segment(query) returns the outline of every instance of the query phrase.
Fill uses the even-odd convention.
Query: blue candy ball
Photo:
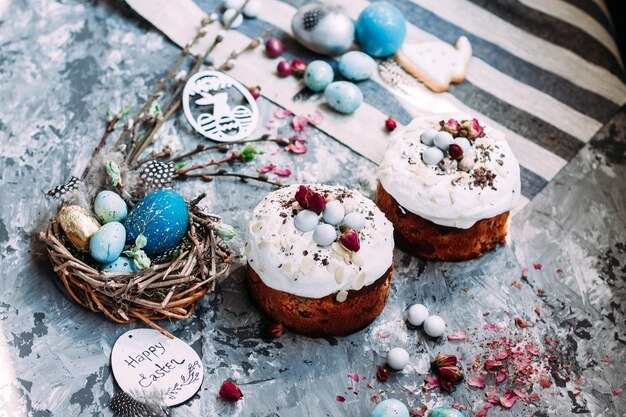
[[[364,53],[359,51],[351,51],[344,54],[339,60],[338,69],[342,76],[351,81],[360,81],[368,79],[376,69],[376,62],[371,57]]]
[[[348,214],[343,218],[343,223],[352,229],[359,231],[364,228],[366,219],[365,219],[364,215],[359,212],[354,211]]]
[[[424,162],[428,165],[438,165],[440,161],[444,158],[444,154],[442,150],[436,147],[430,147],[423,152],[422,158]]]
[[[460,412],[460,411],[448,406],[441,406],[435,408],[428,413],[428,417],[465,417],[463,413]]]
[[[343,219],[345,215],[345,210],[342,204],[337,200],[333,200],[328,202],[325,207],[323,213],[323,220],[327,223],[331,225],[336,225],[340,223]]]
[[[433,141],[435,146],[443,151],[447,151],[449,146],[449,145],[453,143],[453,137],[449,132],[443,131],[439,131],[435,136]]]
[[[357,110],[363,101],[363,96],[361,91],[355,84],[344,81],[337,81],[339,82],[334,82],[327,87],[324,93],[325,98],[329,106],[338,112],[346,114],[350,114]]]
[[[433,143],[435,136],[440,132],[434,129],[426,129],[421,135],[421,142],[426,145],[431,146],[433,145]]]
[[[119,256],[118,258],[111,262],[102,266],[102,270],[112,272],[132,273],[137,272],[135,265],[133,260],[125,256]]]
[[[319,222],[319,218],[318,214],[313,211],[309,210],[303,210],[297,214],[294,219],[295,227],[300,231],[305,233],[311,231],[315,229]]]
[[[335,227],[328,224],[319,224],[315,229],[313,234],[313,238],[316,244],[323,247],[331,245],[337,238],[337,233]]]
[[[126,231],[123,225],[118,222],[109,222],[98,229],[98,231],[90,238],[89,245],[91,256],[97,261],[101,263],[109,263],[117,259],[122,252],[126,241]]]
[[[332,68],[326,61],[317,60],[308,64],[304,76],[304,84],[310,89],[316,92],[322,91],[334,80],[334,73]]]
[[[388,399],[379,403],[374,409],[370,417],[409,417],[409,411],[407,407],[400,401],[393,399]]]
[[[131,211],[126,221],[127,235],[127,242],[133,245],[138,235],[142,234],[147,238],[147,244],[143,249],[148,256],[156,256],[176,247],[186,234],[188,222],[188,209],[183,197],[171,190],[159,190],[148,195],[138,202]]]
[[[98,219],[102,223],[108,223],[112,221],[123,222],[127,216],[127,208],[126,204],[123,200],[117,193],[110,191],[101,191],[96,197],[94,203],[94,211]]]
[[[401,47],[406,35],[406,25],[404,17],[401,11],[391,4],[384,2],[375,2],[366,7],[360,14],[356,23],[356,34],[357,40],[362,49],[368,54],[375,57],[384,57],[392,55]]]

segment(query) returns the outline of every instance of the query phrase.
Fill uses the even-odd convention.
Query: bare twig
[[[281,187],[285,184],[278,182],[271,181],[267,176],[262,174],[258,176],[255,176],[246,174],[230,172],[223,170],[209,173],[187,174],[176,178],[182,180],[189,178],[200,178],[208,182],[212,181],[216,177],[233,177],[238,178],[244,181],[248,180],[252,180],[261,182],[269,184],[277,187]]]
[[[93,160],[99,153],[105,145],[110,134],[114,131],[117,124],[121,118],[121,114],[117,114],[112,117],[112,119],[108,121],[104,132],[99,143],[92,153],[91,160]],[[81,180],[85,179],[90,169],[91,163],[89,163],[83,172],[80,178]]]

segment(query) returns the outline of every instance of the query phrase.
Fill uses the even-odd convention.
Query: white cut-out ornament
[[[183,91],[183,105],[185,116],[194,129],[204,136],[212,140],[223,142],[230,142],[245,139],[256,127],[258,120],[258,108],[254,99],[247,89],[241,84],[226,74],[216,71],[203,71],[195,74],[188,80]]]
[[[204,374],[202,363],[197,353],[187,344],[178,338],[170,339],[159,332],[151,329],[135,329],[125,333],[117,339],[111,353],[111,362],[113,374],[118,384],[123,391],[137,398],[143,397],[160,398],[164,406],[173,406],[183,403],[194,395],[199,389],[202,383]]]

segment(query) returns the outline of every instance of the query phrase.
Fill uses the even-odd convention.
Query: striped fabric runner
[[[393,0],[387,0],[403,11],[407,21],[407,42],[439,39],[453,45],[461,34],[469,38],[473,50],[466,81],[452,86],[447,93],[435,94],[419,83],[401,88],[389,85],[377,74],[370,80],[358,84],[364,95],[364,104],[352,115],[341,115],[327,109],[320,94],[308,94],[301,83],[293,77],[279,79],[274,76],[277,61],[266,58],[261,48],[239,58],[230,74],[248,86],[261,85],[264,96],[297,114],[310,114],[319,108],[325,116],[320,129],[374,162],[380,162],[389,137],[384,131],[384,120],[391,114],[402,124],[407,124],[414,117],[443,112],[459,112],[475,115],[480,121],[504,132],[522,168],[522,205],[533,198],[626,102],[626,88],[623,65],[613,38],[612,23],[602,0]],[[264,10],[258,19],[247,20],[236,30],[228,33],[225,41],[215,51],[215,62],[222,62],[232,50],[242,47],[269,28],[271,35],[285,39],[287,53],[284,58],[301,58],[308,61],[321,58],[300,46],[290,35],[291,18],[303,1],[293,0],[263,0]],[[352,18],[356,19],[362,9],[368,5],[367,0],[345,0],[340,2]],[[219,8],[221,1],[203,0],[197,3],[205,11]],[[188,30],[193,34],[193,20],[186,9]],[[336,61],[325,59],[333,66]]]

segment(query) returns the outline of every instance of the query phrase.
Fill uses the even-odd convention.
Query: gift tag
[[[125,392],[135,397],[146,396],[161,398],[163,405],[170,406],[181,404],[193,396],[199,389],[203,380],[203,369],[200,357],[190,346],[178,338],[170,339],[154,329],[135,329],[125,333],[117,339],[111,353],[111,362],[114,377],[121,389]]]
[[[247,89],[240,83],[223,73],[215,71],[203,71],[195,74],[188,80],[183,91],[183,105],[185,116],[194,129],[204,136],[212,140],[223,142],[230,142],[245,139],[256,127],[258,120],[258,108],[254,99]]]

